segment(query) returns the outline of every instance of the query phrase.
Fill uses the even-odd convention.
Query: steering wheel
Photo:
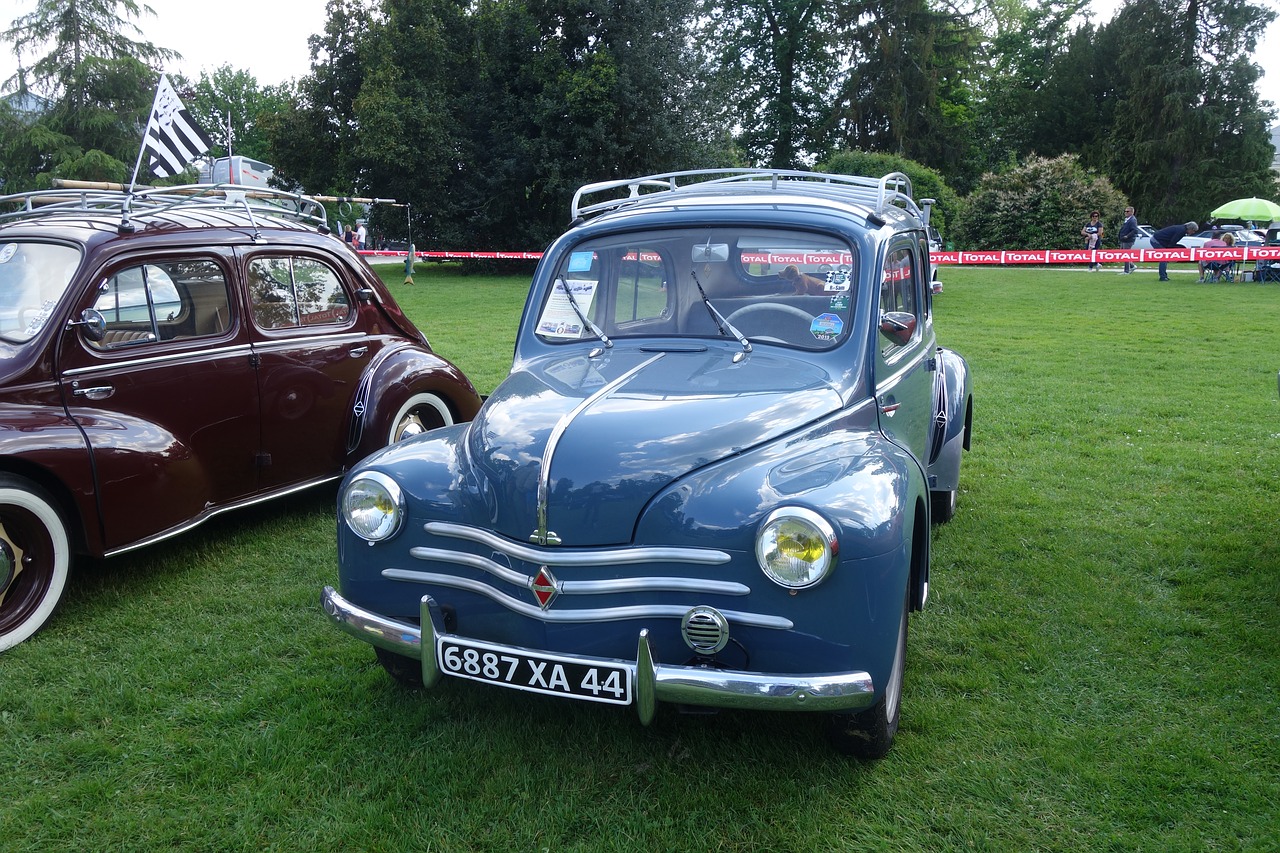
[[[815,317],[802,309],[785,303],[758,302],[738,309],[726,317],[727,322],[737,325],[736,320],[752,315],[772,313],[803,322],[806,329],[810,329]],[[789,343],[774,337],[766,337],[759,335],[747,335],[756,340],[768,340],[783,343]]]

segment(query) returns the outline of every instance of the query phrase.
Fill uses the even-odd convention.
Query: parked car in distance
[[[451,426],[374,454],[349,473],[339,493],[338,583],[322,590],[321,606],[336,627],[369,644],[392,678],[432,686],[450,677],[567,699],[632,707],[643,724],[653,720],[658,704],[825,713],[835,747],[861,757],[884,756],[898,729],[910,612],[925,607],[930,579],[930,523],[949,520],[956,509],[962,451],[971,443],[972,394],[966,362],[936,342],[926,229],[905,174],[865,177],[768,170],[705,170],[654,175],[582,186],[571,203],[571,228],[545,251],[534,275],[518,334],[513,369],[471,423]]]
[[[1201,248],[1209,239],[1220,238],[1226,233],[1232,233],[1234,238],[1239,238],[1243,235],[1247,241],[1252,234],[1246,234],[1243,225],[1223,225],[1213,226],[1203,229],[1195,234],[1186,236],[1179,241],[1179,245],[1186,248]]]
[[[210,187],[184,187],[124,193],[94,188],[62,189],[0,197],[0,589],[0,651],[22,642],[48,621],[60,600],[74,555],[112,556],[173,536],[219,513],[337,479],[364,455],[404,437],[471,418],[481,405],[474,388],[458,369],[437,354],[361,258],[326,231],[322,208],[301,197],[264,191],[225,194]]]
[[[1139,249],[1151,249],[1151,236],[1156,232],[1152,225],[1140,224],[1136,227],[1138,227],[1139,234],[1134,243],[1132,248]]]

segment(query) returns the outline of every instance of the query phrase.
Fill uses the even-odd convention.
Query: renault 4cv
[[[397,439],[471,418],[481,404],[475,389],[456,367],[437,355],[362,258],[327,232],[323,207],[306,197],[266,190],[201,186],[120,190],[85,185],[0,197],[0,651],[24,641],[49,621],[63,594],[74,556],[114,556],[187,530],[216,514],[340,478],[361,457]]]
[[[955,513],[962,451],[971,443],[972,395],[967,363],[935,340],[926,206],[917,205],[905,174],[865,177],[772,170],[698,170],[591,184],[575,193],[570,229],[546,251],[535,272],[517,337],[512,369],[472,422],[434,431],[374,454],[348,474],[339,493],[338,584],[321,592],[322,609],[338,628],[370,644],[392,678],[429,687],[454,678],[563,698],[631,707],[648,724],[660,704],[822,713],[836,748],[860,757],[884,756],[898,729],[910,614],[926,604],[930,578],[930,527]]]

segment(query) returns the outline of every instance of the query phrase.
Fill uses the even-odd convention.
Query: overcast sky
[[[157,13],[134,22],[142,29],[142,39],[184,55],[165,70],[184,73],[189,78],[198,79],[201,70],[212,71],[224,64],[252,73],[260,85],[275,84],[304,75],[309,69],[308,36],[322,31],[325,20],[325,0],[222,0],[207,4],[194,4],[189,0],[141,0]],[[1280,105],[1280,20],[1272,24],[1263,43],[1251,52],[1265,70],[1259,89],[1262,97]],[[0,26],[6,26],[15,18],[34,10],[37,0],[0,0]],[[1110,19],[1121,0],[1092,0],[1099,24]],[[10,52],[0,53],[0,79],[7,79],[16,71],[17,60]],[[1258,0],[1270,4],[1280,12],[1280,0]]]

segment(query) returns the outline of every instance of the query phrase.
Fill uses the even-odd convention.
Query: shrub
[[[1081,166],[1076,155],[1066,154],[1052,159],[1034,156],[1021,166],[1002,173],[984,175],[973,192],[964,201],[951,234],[960,247],[973,250],[1012,249],[1077,248],[1084,244],[1079,232],[1092,210],[1101,210],[1105,232],[1104,245],[1113,246],[1128,200],[1106,177]]]

